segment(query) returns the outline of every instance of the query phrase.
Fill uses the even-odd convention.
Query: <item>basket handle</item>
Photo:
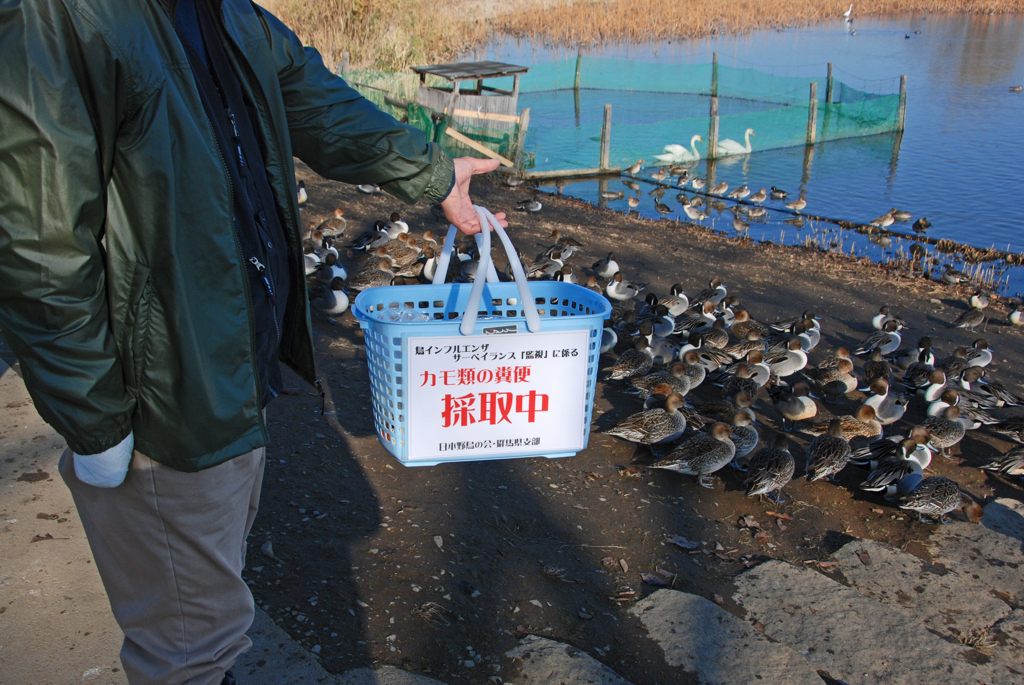
[[[485,208],[473,205],[482,226],[488,226],[497,233],[504,247],[510,263],[519,293],[519,298],[526,315],[527,327],[530,332],[539,332],[541,328],[540,318],[517,253],[506,233],[492,213]],[[474,282],[459,331],[464,335],[471,335],[474,329],[486,278],[477,278]],[[478,275],[482,272],[486,274],[493,270],[490,248],[490,230],[484,229],[477,237],[481,255]],[[454,240],[451,227],[449,238]],[[447,250],[449,241],[446,237],[445,247]]]
[[[443,284],[447,275],[449,265],[454,248],[454,240],[458,230],[454,225],[450,225],[435,271],[432,281],[432,284],[436,285]],[[489,267],[486,271],[486,281],[492,283],[498,283],[500,280],[494,267],[492,261]],[[482,232],[474,235],[477,244],[478,250],[481,254],[485,251],[482,247]]]

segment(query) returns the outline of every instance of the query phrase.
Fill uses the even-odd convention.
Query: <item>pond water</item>
[[[719,160],[712,170],[714,177],[734,188],[744,183],[754,189],[777,187],[807,198],[807,211],[831,218],[866,223],[895,206],[933,223],[925,236],[1024,253],[1024,233],[1014,191],[1024,176],[1024,96],[1008,89],[1024,81],[1024,17],[1011,16],[917,14],[879,19],[855,19],[852,33],[842,20],[806,28],[640,45],[615,45],[583,51],[585,55],[668,64],[707,64],[716,50],[722,65],[753,68],[776,75],[824,78],[827,61],[834,64],[836,78],[856,88],[891,93],[901,73],[909,77],[905,133],[883,134],[759,152],[755,133],[753,154]],[[643,123],[673,111],[677,117],[706,115],[706,97],[684,95],[581,90],[578,117],[573,90],[521,94],[519,108],[531,107],[531,127],[556,125],[590,138],[599,130],[605,102],[613,104],[612,147],[615,151],[615,123]],[[868,241],[868,237],[819,222],[799,228],[786,223],[792,215],[771,211],[763,222],[751,222],[750,237],[791,243],[816,242],[882,259],[907,248],[913,242],[896,239],[886,246]],[[529,65],[576,57],[576,52],[502,38],[470,56]],[[561,192],[598,203],[598,181],[566,182]],[[1000,269],[998,278],[1008,295],[1024,291],[1024,268]],[[721,115],[758,110],[760,102],[722,100]],[[713,216],[704,224],[731,233],[733,215],[705,209]],[[639,213],[659,217],[648,185],[641,184]],[[676,189],[669,189],[661,200],[672,208],[668,220],[682,216]],[[609,189],[637,195],[617,179],[606,182]],[[614,209],[627,210],[625,199],[600,202]],[[709,171],[703,159],[691,173],[704,177]],[[898,223],[890,228],[910,234],[910,225]],[[544,150],[537,149],[538,167],[543,168]],[[944,256],[942,260],[963,267],[962,263]],[[643,155],[651,161],[660,148]]]

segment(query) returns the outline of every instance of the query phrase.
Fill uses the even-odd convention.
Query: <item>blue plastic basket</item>
[[[466,336],[466,340],[495,341],[495,336],[484,335],[484,329],[511,326],[532,332],[517,335],[527,337],[539,332],[586,331],[586,389],[581,393],[584,403],[583,445],[587,444],[594,401],[603,324],[612,309],[608,300],[600,294],[579,286],[555,281],[531,282],[527,285],[517,257],[513,257],[518,282],[479,282],[472,284],[444,284],[378,287],[363,291],[354,300],[353,311],[364,331],[376,431],[381,444],[402,463],[408,465],[435,465],[439,463],[542,456],[550,458],[573,456],[577,451],[543,452],[528,448],[512,453],[410,459],[407,400],[410,396],[409,338]],[[480,274],[492,273],[489,262],[489,235],[482,238]],[[443,279],[448,266],[443,257],[434,279]],[[450,255],[454,237],[453,228],[441,253]],[[478,306],[466,316],[467,309],[474,298],[474,287],[479,294]],[[497,225],[497,230],[508,251],[511,243]],[[482,213],[481,220],[494,218]]]

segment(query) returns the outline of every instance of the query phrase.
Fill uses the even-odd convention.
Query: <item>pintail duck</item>
[[[970,362],[967,358],[967,348],[960,347],[955,350],[953,354],[945,358],[938,363],[935,368],[942,370],[948,378],[956,378],[965,370],[970,366]]]
[[[310,307],[321,311],[328,316],[338,316],[344,313],[348,308],[350,303],[348,296],[344,293],[345,283],[343,278],[338,277],[333,279],[328,287],[323,287],[320,295],[310,301]]]
[[[998,421],[984,410],[975,405],[970,405],[965,401],[961,401],[960,393],[965,391],[959,391],[951,388],[942,393],[939,399],[929,404],[927,411],[928,416],[933,417],[944,416],[945,410],[950,407],[957,407],[961,413],[957,420],[964,426],[965,430],[974,430],[982,426],[998,423]]]
[[[299,180],[297,188],[297,203],[301,205],[308,201],[308,195],[306,190],[304,181]]]
[[[992,406],[996,407],[1009,406],[1017,406],[1024,403],[1023,399],[1005,387],[1002,383],[989,379],[980,379],[976,389],[980,394],[989,395],[992,399],[984,406]]]
[[[650,178],[655,181],[660,182],[666,179],[669,175],[667,170],[663,169],[659,169],[651,174]]]
[[[749,412],[743,411],[735,414],[732,421],[732,426],[730,437],[735,446],[734,465],[741,470],[746,470],[746,458],[757,446],[759,439],[756,429],[751,426],[753,420]]]
[[[831,367],[805,368],[803,373],[818,386],[830,401],[836,401],[841,397],[857,389],[857,379],[853,374],[854,364],[849,358],[837,360],[837,366]]]
[[[982,367],[986,367],[991,363],[993,356],[986,339],[981,338],[974,341],[971,348],[966,350],[966,356],[971,366]]]
[[[770,329],[766,326],[750,317],[749,311],[742,309],[737,309],[732,323],[729,327],[729,331],[732,336],[739,340],[746,340],[750,331],[758,331],[763,338],[771,335]]]
[[[811,482],[821,479],[835,480],[835,476],[848,464],[851,454],[851,448],[849,443],[844,437],[842,420],[834,418],[828,425],[827,434],[819,435],[813,439],[807,449],[806,476],[807,481]]]
[[[618,336],[610,319],[604,321],[604,325],[600,350],[601,355],[614,349],[618,342]]]
[[[935,357],[932,348],[932,342],[930,337],[926,336],[920,339],[916,349],[907,349],[900,353],[893,356],[893,361],[900,369],[908,370],[910,366],[920,362],[928,366],[933,366],[935,362]]]
[[[939,369],[934,369],[928,376],[924,385],[917,388],[916,394],[928,402],[932,402],[938,399],[942,393],[946,388],[947,382],[947,378],[944,372]]]
[[[869,387],[871,394],[863,405],[872,407],[879,423],[884,426],[894,423],[903,417],[905,413],[907,401],[905,397],[890,395],[889,382],[881,377],[872,382]]]
[[[914,440],[908,439],[902,441],[898,446],[896,452],[880,460],[870,473],[865,481],[858,486],[864,491],[882,492],[887,499],[900,495],[907,495],[915,489],[922,479],[923,469],[920,463],[912,457],[919,444]]]
[[[812,319],[805,319],[802,323],[803,331],[796,335],[800,340],[804,351],[808,353],[814,349],[819,343],[821,339],[821,332],[817,322]]]
[[[863,370],[865,386],[869,386],[877,380],[882,379],[889,383],[893,375],[891,366],[887,361],[883,359],[881,349],[877,347],[871,351],[869,360],[865,365]]]
[[[610,378],[614,380],[647,374],[653,366],[653,355],[645,337],[638,337],[633,348],[625,351],[618,359],[612,370]]]
[[[693,177],[690,181],[692,188],[696,190],[701,190],[706,186],[706,182],[704,179],[697,177]]]
[[[689,333],[705,327],[713,327],[715,320],[714,312],[716,307],[711,301],[705,301],[701,307],[701,314],[684,314],[675,318],[674,334],[678,334]],[[732,359],[727,354],[726,359]]]
[[[690,380],[690,389],[692,390],[702,384],[706,376],[707,371],[707,367],[700,363],[700,358],[698,353],[692,349],[680,355],[680,361],[685,365],[685,374]]]
[[[977,326],[982,324],[985,319],[985,315],[982,309],[973,306],[971,309],[962,313],[950,326],[957,328],[968,329],[973,332]]]
[[[886,322],[893,320],[897,321],[900,325],[901,328],[907,328],[906,323],[900,318],[890,314],[889,307],[887,306],[882,306],[877,314],[872,319],[872,327],[877,330],[882,330]]]
[[[642,167],[644,160],[639,158],[638,160],[634,165],[627,167],[624,171],[627,175],[635,176],[638,174]]]
[[[747,412],[753,421],[757,419],[750,408],[753,404],[753,397],[745,392],[740,392],[732,400],[726,399],[713,402],[694,404],[694,408],[703,416],[714,421],[725,423],[731,423],[738,412]]]
[[[704,345],[724,350],[728,345],[730,338],[724,319],[717,317],[711,327],[705,330],[700,331]]]
[[[315,231],[319,231],[323,234],[328,234],[336,237],[340,237],[346,229],[347,225],[347,221],[344,217],[344,211],[340,208],[335,208],[333,216],[326,219],[316,226]]]
[[[981,467],[982,469],[1013,476],[1020,476],[1024,479],[1024,447],[1017,447],[1008,451],[1000,457]]]
[[[390,215],[389,220],[386,224],[386,228],[390,238],[393,240],[400,234],[408,234],[410,229],[407,222],[403,221],[399,213],[398,212],[394,212]]]
[[[815,368],[820,369],[833,368],[837,368],[842,360],[850,360],[852,362],[848,348],[841,346],[834,352],[832,356],[828,357],[817,364]]]
[[[759,219],[767,215],[767,210],[762,207],[756,206],[749,208],[747,214],[752,219]]]
[[[627,198],[627,204],[629,208],[634,209],[638,207],[640,203],[640,198],[631,196]]]
[[[1008,316],[1008,320],[1012,326],[1017,327],[1024,325],[1024,303],[1018,302]]]
[[[381,193],[381,189],[378,185],[374,184],[357,184],[357,190],[362,193],[372,195],[377,195]]]
[[[716,195],[722,195],[728,190],[729,186],[726,182],[722,181],[717,183],[709,189],[708,193]]]
[[[666,190],[664,186],[659,185],[649,192],[648,194],[659,200],[663,197]]]
[[[957,285],[957,286],[970,282],[970,277],[965,273],[955,268],[951,265],[947,265],[940,278],[941,281],[950,285]]]
[[[603,295],[604,293],[604,289],[602,285],[600,285],[596,276],[589,276],[584,287],[596,293]]]
[[[618,271],[606,285],[605,292],[610,299],[620,301],[625,301],[633,299],[643,290],[647,287],[647,284],[637,285],[623,280],[622,273]]]
[[[741,363],[736,366],[735,372],[726,379],[722,387],[722,397],[729,397],[734,396],[740,392],[744,392],[752,397],[756,397],[760,387],[755,380],[750,377],[751,374],[749,366],[745,363]]]
[[[932,457],[932,450],[927,446],[930,436],[927,430],[923,426],[917,425],[912,427],[910,433],[905,437],[901,435],[894,435],[856,446],[853,450],[850,461],[854,465],[873,470],[882,459],[897,454],[899,447],[905,439],[914,440],[917,445],[911,456],[921,465],[922,469],[927,469],[931,463]]]
[[[805,198],[801,196],[796,200],[792,201],[785,204],[785,207],[791,210],[798,212],[802,211],[807,205]]]
[[[336,277],[343,280],[347,279],[347,273],[343,266],[338,264],[336,254],[330,253],[325,256],[323,263],[317,267],[316,274],[317,280],[326,285],[332,283]]]
[[[681,436],[686,427],[686,419],[679,410],[685,403],[683,396],[673,392],[667,397],[665,408],[648,410],[632,415],[605,432],[606,434],[622,438],[631,442],[650,445],[671,441]]]
[[[667,397],[672,394],[671,387],[663,383],[657,385],[652,389],[652,393],[645,399],[643,407],[644,411],[656,409],[666,409],[666,405]],[[685,405],[678,410],[683,414],[685,419],[687,417]]]
[[[817,415],[818,407],[810,397],[810,389],[807,383],[801,381],[794,384],[791,390],[780,385],[770,394],[775,408],[782,417],[782,425],[783,431],[792,431],[794,422],[808,420],[813,418]]]
[[[1016,417],[1004,420],[989,426],[989,428],[1018,442],[1024,443],[1024,417]]]
[[[735,359],[739,359],[745,357],[751,350],[764,351],[766,348],[766,344],[762,337],[762,331],[757,328],[750,328],[747,332],[744,340],[723,348],[725,352]]]
[[[515,211],[519,211],[531,213],[537,213],[543,208],[543,204],[536,198],[526,199],[518,201],[514,207]]]
[[[669,296],[663,298],[659,301],[668,308],[669,314],[674,317],[678,316],[684,312],[689,306],[689,301],[685,293],[681,284],[677,283],[672,285]]]
[[[376,268],[365,273],[361,273],[346,283],[346,289],[351,292],[360,292],[372,288],[392,285],[395,275],[389,266],[384,262],[380,262]]]
[[[909,211],[894,209],[890,212],[896,221],[903,222],[909,221],[912,217],[912,215]]]
[[[687,366],[681,362],[677,362],[670,365],[666,371],[630,378],[630,384],[639,396],[647,398],[652,393],[655,386],[664,384],[669,386],[672,392],[685,397],[691,388],[691,380],[687,373]]]
[[[965,434],[965,426],[959,421],[960,411],[956,406],[949,406],[943,412],[942,416],[931,416],[922,424],[929,432],[931,437],[929,443],[931,447],[939,451],[944,457],[949,458],[948,449],[961,441]]]
[[[756,203],[763,203],[768,197],[766,190],[762,188],[757,192],[753,194],[749,197],[749,200]]]
[[[619,272],[619,265],[615,260],[612,252],[609,252],[606,258],[594,263],[592,267],[596,275],[603,279],[608,279]]]
[[[890,211],[878,217],[869,223],[870,226],[882,228],[892,225],[895,221],[891,209]]]
[[[709,476],[719,470],[732,461],[737,448],[730,438],[731,428],[727,423],[714,423],[707,434],[699,434],[684,442],[663,458],[652,464],[650,468],[659,468],[696,476],[698,482],[702,487],[713,488],[713,481]]]
[[[370,229],[364,232],[349,244],[349,249],[358,250],[370,251],[387,244],[390,240],[388,233],[384,228],[383,225],[378,222]]]
[[[921,351],[918,356],[919,360],[908,367],[903,375],[903,381],[906,386],[913,389],[920,394],[930,383],[931,375],[936,371],[929,359],[934,363],[934,355],[929,351]],[[943,383],[945,382],[943,373]]]
[[[320,264],[320,259],[315,252],[315,246],[308,242],[303,245],[303,250],[304,254],[303,258],[305,275],[310,276],[316,272]]]
[[[733,218],[732,225],[733,229],[738,232],[742,233],[749,230],[750,224],[737,216]]]
[[[689,309],[697,309],[706,302],[709,301],[717,306],[727,295],[727,289],[720,277],[716,276],[709,281],[709,287],[702,290],[693,298],[690,300]]]
[[[803,349],[800,339],[797,336],[789,339],[788,350],[780,356],[766,356],[765,360],[769,365],[774,375],[783,379],[796,373],[802,370],[806,367],[808,359],[807,354]]]
[[[710,218],[708,214],[694,206],[688,199],[683,205],[684,214],[692,221],[701,221]]]
[[[555,275],[555,280],[566,283],[574,284],[578,284],[577,278],[574,274],[571,266],[567,265],[564,265]]]
[[[900,509],[918,512],[921,523],[932,523],[926,516],[937,517],[940,524],[949,522],[945,519],[946,514],[962,507],[971,522],[979,523],[983,515],[982,507],[962,491],[956,482],[941,476],[933,476],[922,480],[915,490],[901,499]]]
[[[748,497],[767,495],[770,500],[780,504],[786,502],[781,498],[782,490],[792,479],[795,469],[795,461],[788,448],[788,440],[784,434],[775,434],[771,447],[762,448],[749,461],[747,475],[744,482],[748,487],[746,493]]]
[[[924,216],[916,221],[915,221],[912,227],[913,232],[922,233],[924,232],[933,225]]]
[[[739,187],[728,193],[727,197],[734,199],[741,199],[745,198],[750,195],[751,192],[748,186],[744,184]]]
[[[805,310],[802,315],[788,319],[781,320],[766,324],[771,329],[780,332],[786,332],[792,329],[792,327],[809,319],[817,325],[818,318],[813,310]]]
[[[902,326],[897,320],[890,320],[885,323],[883,329],[875,332],[866,338],[854,351],[854,355],[865,355],[870,353],[874,349],[879,348],[882,354],[887,356],[896,350],[901,343],[901,336],[899,331]]]
[[[982,309],[987,308],[990,303],[989,295],[978,289],[969,299],[969,303],[973,308]]]
[[[846,439],[863,438],[873,441],[882,437],[883,427],[876,417],[875,410],[869,406],[861,405],[855,415],[846,415],[835,418],[833,421],[839,420],[843,435]],[[820,436],[829,430],[831,423],[819,423],[801,428],[802,432]]]

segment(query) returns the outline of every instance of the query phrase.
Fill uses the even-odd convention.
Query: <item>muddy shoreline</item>
[[[590,446],[573,459],[533,459],[408,468],[389,457],[374,437],[362,335],[350,311],[333,323],[315,315],[314,335],[331,414],[318,416],[316,395],[293,379],[299,394],[282,396],[268,407],[272,437],[261,509],[252,534],[246,576],[257,600],[291,635],[316,652],[331,672],[384,662],[450,682],[483,683],[492,675],[503,676],[500,657],[525,633],[541,634],[583,649],[637,685],[680,681],[626,610],[656,588],[641,581],[640,573],[661,574],[672,587],[699,594],[743,615],[731,601],[734,575],[770,558],[813,567],[852,537],[873,538],[926,558],[931,528],[856,487],[866,474],[851,466],[840,475],[840,485],[794,481],[782,506],[746,499],[740,474],[725,470],[712,490],[697,487],[691,478],[643,469],[650,452],[597,432],[639,409],[638,400],[601,376]],[[941,355],[984,335],[996,353],[991,373],[1013,390],[1024,387],[1020,363],[1024,337],[1007,325],[1004,301],[995,299],[987,331],[975,334],[946,327],[967,305],[953,288],[870,262],[815,250],[725,238],[700,227],[634,218],[555,198],[545,198],[543,211],[530,215],[512,211],[517,199],[528,196],[489,178],[473,185],[476,202],[510,215],[510,235],[519,250],[531,256],[548,246],[553,228],[579,239],[586,248],[569,262],[585,274],[591,264],[612,250],[625,273],[663,294],[676,281],[693,293],[718,274],[758,321],[773,321],[813,309],[821,318],[824,342],[810,355],[813,363],[840,345],[856,344],[870,332],[870,317],[885,303],[909,323],[904,347],[931,334]],[[346,185],[324,181],[300,164],[311,200],[304,207],[309,220],[318,220],[343,207],[351,237],[394,210],[401,212],[416,234],[441,231],[425,205],[407,208],[386,195],[367,196]],[[1011,445],[985,429],[969,433],[950,460],[936,458],[929,473],[952,477],[984,503],[997,495],[1021,499],[1020,480],[995,478],[976,467]],[[777,416],[764,396],[756,408],[763,429],[777,429]],[[907,418],[890,428],[898,430],[923,419],[923,405],[913,400]],[[795,433],[790,442],[801,475],[807,437]],[[854,393],[846,405],[822,405],[822,412],[849,413],[860,402]],[[666,542],[674,534],[701,543],[689,551]],[[753,516],[768,535],[737,525],[746,515]],[[698,388],[696,400],[717,399],[717,388]],[[792,516],[781,527],[768,510]],[[259,552],[271,540],[277,561]]]

